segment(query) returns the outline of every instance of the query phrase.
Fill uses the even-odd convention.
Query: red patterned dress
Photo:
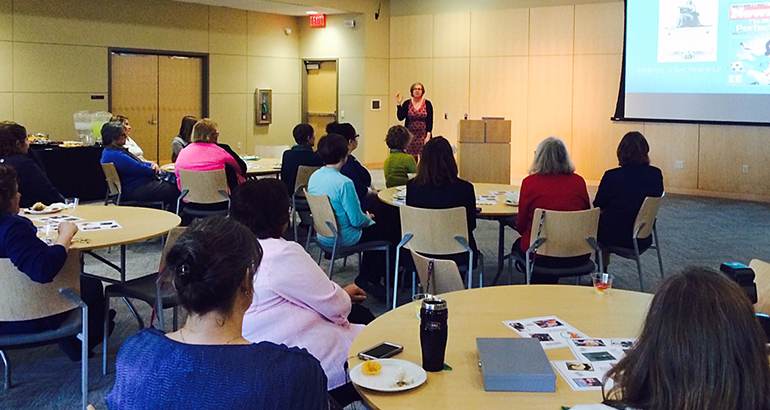
[[[427,102],[425,99],[419,108],[415,108],[414,104],[409,103],[407,118],[407,127],[414,137],[404,151],[408,154],[416,158],[421,155],[427,133],[428,132],[426,123],[428,115],[427,110]]]

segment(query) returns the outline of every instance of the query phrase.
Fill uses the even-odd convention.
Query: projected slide
[[[770,103],[770,2],[717,0],[627,0],[626,30],[625,113],[626,118],[643,118],[700,121],[751,122],[770,122],[767,108]]]

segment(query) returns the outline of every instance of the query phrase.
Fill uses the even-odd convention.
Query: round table
[[[482,210],[477,214],[479,218],[498,221],[499,226],[498,239],[498,269],[492,283],[496,284],[503,270],[503,265],[505,253],[504,247],[505,223],[505,219],[514,216],[518,214],[518,206],[512,206],[502,203],[507,198],[502,195],[497,195],[497,203],[493,205],[477,205]],[[512,185],[485,183],[473,183],[474,189],[476,195],[488,195],[493,191],[519,191],[521,186]],[[385,203],[394,206],[404,206],[403,201],[397,201],[394,195],[400,187],[392,187],[379,191],[378,198]]]
[[[651,294],[613,289],[607,296],[596,296],[591,287],[550,285],[515,285],[458,291],[442,295],[446,299],[449,311],[448,338],[445,361],[453,370],[433,373],[429,371],[427,382],[417,388],[399,393],[382,393],[356,387],[366,402],[375,409],[385,410],[408,409],[495,409],[510,408],[556,410],[560,407],[602,402],[601,391],[573,391],[557,372],[556,393],[506,392],[488,392],[484,390],[483,377],[479,368],[476,337],[520,337],[501,321],[555,315],[591,337],[630,338],[638,336],[652,298]],[[419,320],[415,315],[415,301],[382,315],[369,324],[355,339],[349,352],[351,369],[361,363],[356,354],[385,340],[405,346],[403,352],[393,357],[421,364],[421,350],[419,340]],[[575,357],[568,348],[545,350],[549,360],[571,360]]]
[[[246,177],[274,175],[280,174],[281,168],[281,159],[275,158],[261,158],[257,160],[244,160],[247,166]],[[161,166],[161,169],[168,172],[174,172],[175,168],[173,163],[172,163]]]

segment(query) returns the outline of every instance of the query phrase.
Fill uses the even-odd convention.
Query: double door
[[[110,112],[128,117],[132,128],[131,137],[143,149],[145,158],[163,164],[171,161],[171,142],[178,133],[182,118],[188,114],[200,118],[209,111],[204,107],[204,86],[207,82],[204,77],[207,60],[204,56],[185,56],[150,54],[110,51]]]

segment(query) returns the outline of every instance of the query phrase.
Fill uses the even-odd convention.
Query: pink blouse
[[[245,181],[238,164],[234,158],[225,150],[213,143],[199,143],[190,144],[180,151],[175,164],[175,172],[177,179],[177,186],[181,191],[181,186],[179,180],[179,169],[195,171],[208,171],[224,169],[226,165],[229,165],[235,170],[239,184]]]
[[[346,383],[346,374],[343,367],[353,340],[365,326],[348,323],[347,317],[351,310],[351,298],[341,287],[329,279],[307,252],[296,242],[270,238],[258,240],[265,253],[256,274],[254,285],[255,289],[253,302],[244,316],[243,337],[252,342],[266,341],[305,348],[320,361],[328,379],[328,390],[334,389]]]

